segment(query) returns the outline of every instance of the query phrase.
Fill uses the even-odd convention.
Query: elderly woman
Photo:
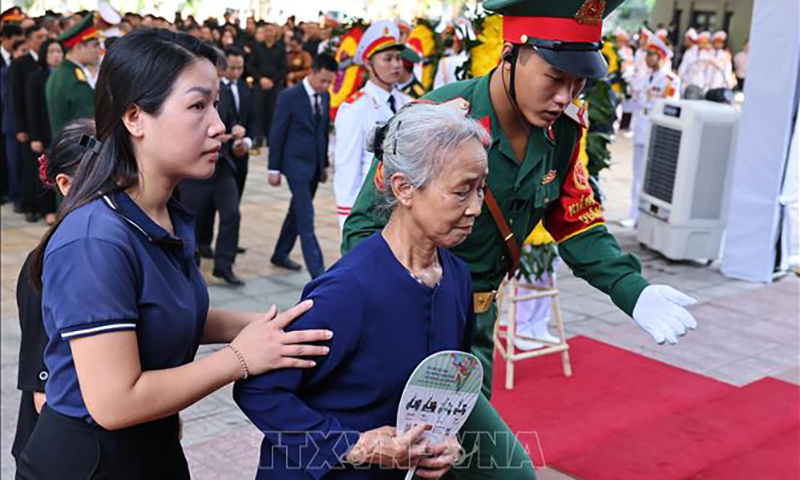
[[[382,175],[375,179],[390,217],[385,229],[372,235],[304,289],[303,299],[312,299],[315,306],[289,329],[325,328],[334,331],[327,357],[319,358],[316,367],[306,372],[283,370],[236,383],[234,398],[248,417],[265,433],[257,479],[355,479],[402,479],[409,465],[418,465],[417,477],[440,478],[456,460],[459,447],[456,441],[430,446],[420,439],[424,424],[403,433],[394,430],[402,390],[415,367],[430,354],[445,350],[469,351],[472,327],[472,298],[469,268],[447,250],[465,240],[481,210],[488,168],[486,151],[489,135],[479,123],[465,117],[463,111],[445,106],[415,104],[404,108],[374,136],[373,147],[383,160]]]

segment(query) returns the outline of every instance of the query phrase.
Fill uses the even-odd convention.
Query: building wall
[[[734,53],[739,51],[743,42],[749,35],[754,0],[657,0],[650,18],[650,24],[653,28],[660,23],[667,25],[672,21],[674,9],[682,9],[680,21],[680,38],[691,25],[691,11],[716,11],[715,23],[711,25],[711,33],[722,28],[726,12],[733,12],[728,33],[728,42]]]

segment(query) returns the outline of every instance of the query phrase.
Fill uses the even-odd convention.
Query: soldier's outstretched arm
[[[641,265],[634,255],[623,252],[616,240],[606,229],[601,205],[595,200],[586,169],[578,155],[579,137],[571,157],[559,198],[549,206],[545,216],[545,226],[558,243],[560,255],[576,275],[610,296],[613,302],[628,315],[658,343],[668,342],[673,344],[690,329],[696,328],[696,321],[684,307],[696,303],[693,299],[670,287],[662,285],[651,285],[641,276]]]

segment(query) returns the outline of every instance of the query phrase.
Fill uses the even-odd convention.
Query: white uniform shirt
[[[469,58],[465,51],[460,53],[443,57],[439,62],[433,85],[434,89],[458,81],[456,74],[456,70]]]
[[[678,99],[680,90],[680,79],[676,74],[672,72],[668,62],[649,76],[642,106],[643,108],[634,115],[634,134],[635,144],[641,145],[645,145],[649,136],[650,124],[649,115],[655,104],[656,100],[663,98],[668,99]]]
[[[639,48],[634,55],[634,60],[633,75],[629,82],[631,90],[631,98],[634,112],[642,108],[646,91],[650,70],[646,62],[647,50],[644,48]]]
[[[340,106],[335,119],[334,176],[334,189],[340,226],[342,226],[355,201],[373,160],[373,154],[366,151],[366,138],[373,128],[388,121],[394,114],[390,108],[389,97],[394,96],[396,111],[412,99],[396,89],[388,92],[369,80],[364,87]]]
[[[699,49],[697,45],[693,45],[684,52],[678,70],[678,74],[684,86],[687,86],[691,84],[695,84],[689,76],[690,68],[698,59]]]
[[[733,73],[732,59],[730,53],[726,50],[720,49],[707,52],[709,61],[706,69],[705,86],[706,90],[718,88],[733,88],[735,84]]]

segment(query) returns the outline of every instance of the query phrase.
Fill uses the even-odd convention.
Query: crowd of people
[[[222,24],[119,13],[105,3],[96,12],[28,18],[18,7],[3,12],[3,133],[8,199],[33,222],[43,215],[51,227],[23,266],[18,284],[22,338],[19,387],[24,393],[14,451],[20,479],[71,478],[190,478],[181,446],[178,412],[234,381],[234,400],[265,434],[257,478],[401,478],[411,466],[421,478],[535,479],[531,458],[491,405],[497,291],[504,277],[515,274],[520,262],[520,244],[541,221],[559,245],[560,258],[579,276],[603,292],[656,342],[673,344],[697,324],[685,307],[695,301],[669,286],[648,284],[635,257],[622,251],[608,230],[579,153],[586,122],[575,101],[589,80],[605,78],[609,69],[601,53],[603,19],[623,0],[566,0],[562,3],[488,0],[483,8],[504,17],[503,42],[498,65],[485,75],[455,83],[455,71],[467,58],[452,40],[433,81],[438,88],[427,94],[417,71],[423,62],[404,25],[383,19],[365,28],[349,61],[365,71],[365,83],[331,114],[331,86],[343,67],[330,53],[336,43],[329,24],[287,22],[281,26],[249,19],[241,30],[234,12]],[[285,312],[248,313],[211,307],[198,259],[213,257],[213,275],[236,287],[243,283],[232,270],[239,248],[240,206],[251,149],[268,146],[269,183],[276,187],[285,179],[293,196],[271,260],[277,267],[300,270],[288,256],[298,238],[311,281],[304,290],[301,303]],[[394,429],[400,391],[416,365],[428,355],[443,350],[471,351],[483,364],[482,394],[462,431],[472,433],[431,446],[425,439],[426,424],[402,433]],[[327,180],[329,151],[333,154],[334,189],[342,234],[343,258],[327,269],[314,232],[313,199],[320,183]],[[655,92],[669,96],[680,90],[679,79],[668,70],[672,50],[657,34],[641,45],[648,74],[642,108],[645,115]],[[194,356],[201,343],[226,346],[199,360]],[[474,462],[456,465],[463,450],[477,456]],[[47,198],[47,208],[22,200]],[[47,129],[34,134],[31,118]],[[216,215],[220,226],[212,248]]]

